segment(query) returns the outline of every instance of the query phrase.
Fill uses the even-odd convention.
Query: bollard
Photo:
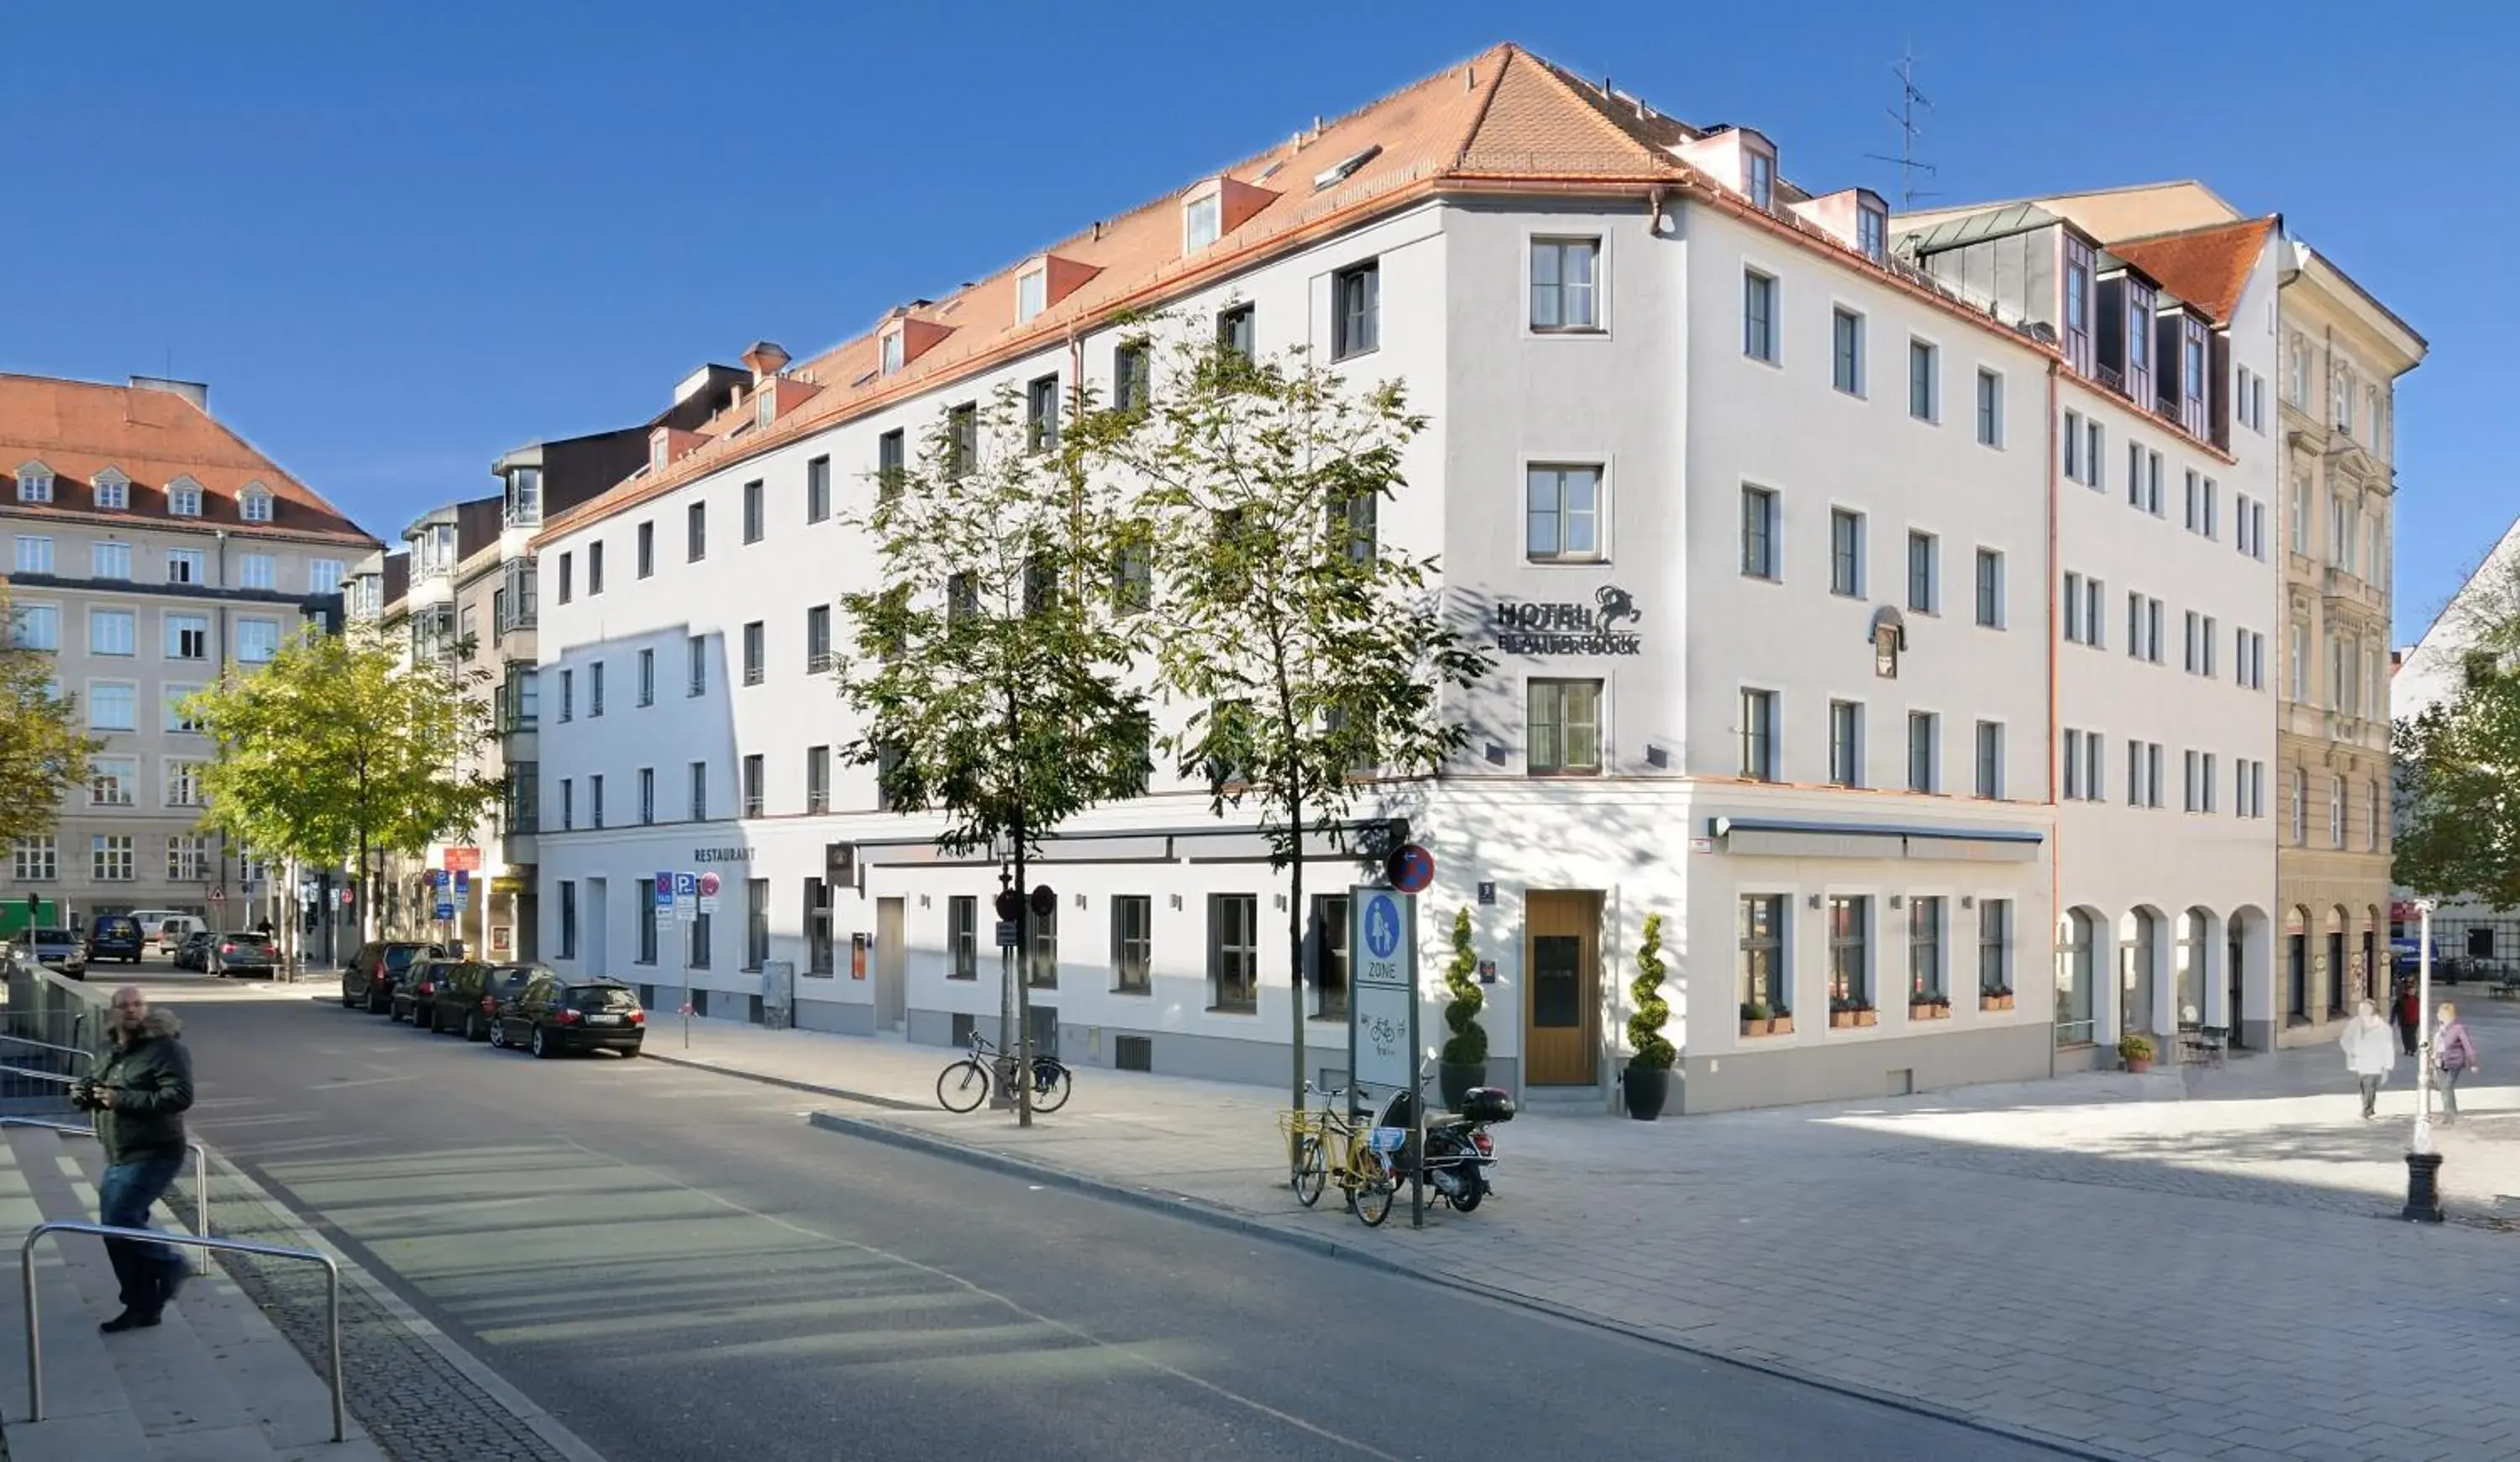
[[[2408,1171],[2408,1196],[2401,1215],[2406,1221],[2444,1222],[2444,1213],[2440,1205],[2438,1175],[2444,1159],[2440,1153],[2408,1153],[2406,1157]]]

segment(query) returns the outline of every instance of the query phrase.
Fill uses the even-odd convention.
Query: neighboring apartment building
[[[18,842],[0,872],[0,900],[35,893],[80,924],[100,913],[171,908],[233,923],[281,913],[267,870],[200,826],[202,771],[214,750],[178,708],[183,699],[232,670],[251,671],[309,622],[338,627],[342,574],[377,544],[330,504],[207,413],[205,386],[138,376],[122,386],[0,374],[0,535],[8,538],[7,575],[15,607],[13,643],[55,655],[60,689],[76,697],[83,723],[103,742],[86,788],[68,801],[53,834]]]
[[[500,492],[436,508],[407,526],[394,583],[385,584],[386,559],[364,565],[351,602],[413,660],[435,659],[476,683],[476,693],[495,700],[495,736],[464,769],[497,777],[507,789],[498,806],[477,825],[438,840],[420,858],[387,857],[380,884],[379,912],[388,932],[459,941],[487,958],[528,960],[538,957],[535,847],[538,797],[537,622],[545,593],[602,592],[608,568],[599,553],[582,565],[563,557],[553,582],[545,583],[532,543],[547,518],[593,498],[636,469],[648,456],[648,426],[523,444],[490,465]],[[723,406],[728,389],[743,376],[734,367],[710,366],[683,382],[674,405],[649,426],[697,423]],[[451,878],[433,894],[422,872],[452,873],[466,874],[460,891]],[[599,682],[590,688],[599,714],[607,689]],[[434,918],[441,904],[455,911],[448,921]],[[378,584],[372,598],[365,584],[370,573]]]
[[[792,963],[797,1024],[942,1043],[998,1023],[998,966],[986,930],[997,866],[937,852],[935,817],[881,807],[871,771],[838,764],[853,728],[829,676],[840,595],[876,584],[880,566],[845,523],[878,471],[970,403],[1012,386],[1045,434],[1081,388],[1108,401],[1143,381],[1122,312],[1148,309],[1265,354],[1303,346],[1362,383],[1400,377],[1430,420],[1373,531],[1402,551],[1440,557],[1444,592],[1473,613],[1497,671],[1444,708],[1473,729],[1468,752],[1430,783],[1392,790],[1440,870],[1420,908],[1423,950],[1467,907],[1490,997],[1491,1074],[1515,1087],[1605,1087],[1622,1057],[1625,991],[1645,916],[1664,914],[1687,1111],[2017,1077],[2104,1061],[2120,1029],[2173,1030],[2182,1002],[2268,1018],[2275,860],[2263,789],[2275,739],[2262,647],[2278,602],[2262,527],[2277,478],[2273,437],[2230,430],[2228,370],[2272,371],[2271,232],[2220,237],[2228,297],[2181,299],[2064,219],[2018,216],[1900,240],[1878,196],[1794,188],[1773,141],[1746,128],[1698,129],[1504,46],[936,300],[916,300],[800,367],[761,353],[729,408],[688,429],[656,429],[641,472],[546,526],[541,557],[610,555],[607,586],[543,606],[540,863],[545,958],[640,982],[652,1001],[756,1018],[774,966]],[[1245,818],[1211,816],[1208,787],[1158,771],[1148,793],[1064,827],[1038,864],[1058,904],[1032,953],[1036,1020],[1072,1062],[1282,1081],[1290,1000],[1314,1017],[1317,1074],[1343,1064],[1345,889],[1371,873],[1325,858],[1309,876],[1319,976],[1294,988],[1276,938],[1287,891]],[[696,866],[725,876],[721,915],[660,923],[648,881]],[[585,714],[595,675],[658,692]],[[1793,1015],[1790,1031],[1746,1028],[1750,1001]]]
[[[2409,719],[2452,698],[2465,682],[2476,656],[2500,654],[2504,669],[2509,665],[2507,651],[2481,652],[2479,644],[2520,615],[2520,521],[2514,522],[2413,645],[2401,654],[2391,683],[2391,710],[2396,719]],[[2463,894],[2440,899],[2429,926],[2439,960],[2454,963],[2464,976],[2499,978],[2520,970],[2520,908],[2499,907]],[[2422,929],[2413,891],[2392,883],[2392,934],[2413,951]]]

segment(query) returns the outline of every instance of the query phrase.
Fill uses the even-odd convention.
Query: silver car
[[[13,943],[21,959],[52,969],[72,979],[84,979],[86,960],[84,941],[76,932],[59,928],[38,928],[22,931]]]

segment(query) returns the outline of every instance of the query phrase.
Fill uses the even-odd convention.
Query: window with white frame
[[[277,620],[262,618],[243,618],[237,621],[237,659],[249,664],[267,662],[276,657],[281,641],[280,625]]]
[[[208,840],[203,834],[180,833],[167,836],[165,867],[167,880],[177,883],[203,883],[208,880],[210,871]]]
[[[50,882],[59,879],[57,842],[53,835],[17,838],[13,844],[12,866],[13,878],[19,882]]]
[[[1864,785],[1864,707],[1860,703],[1832,700],[1829,704],[1829,777],[1832,784],[1843,787],[1860,787]]]
[[[161,686],[161,729],[168,733],[199,734],[202,729],[202,724],[195,714],[186,708],[186,702],[204,687],[198,684],[166,683]]]
[[[136,653],[136,615],[133,611],[91,607],[89,611],[89,652],[94,655],[130,657]]]
[[[1909,353],[1910,379],[1910,414],[1913,419],[1930,423],[1939,421],[1939,351],[1936,345],[1921,340],[1912,339]]]
[[[1745,269],[1743,276],[1743,352],[1748,358],[1772,364],[1778,363],[1778,284],[1775,277],[1753,269]]]
[[[1999,801],[2004,798],[2004,753],[2003,726],[2001,722],[1981,720],[1975,725],[1974,762],[1974,794],[1981,799]]]
[[[1913,1000],[1940,998],[1945,995],[1944,945],[1946,900],[1939,895],[1909,897],[1910,997]]]
[[[124,511],[128,509],[129,479],[116,471],[110,468],[97,476],[93,482],[95,508],[106,511]]]
[[[1527,770],[1534,775],[1597,774],[1602,769],[1600,736],[1600,680],[1532,679],[1527,686]]]
[[[311,594],[328,595],[338,591],[344,572],[344,566],[338,561],[316,559],[308,562],[308,589]]]
[[[2292,840],[2296,845],[2307,845],[2307,815],[2308,782],[2307,771],[2296,766],[2290,774]]]
[[[1599,329],[1598,269],[1600,242],[1598,238],[1537,238],[1530,246],[1530,328],[1536,332],[1586,332]]]
[[[199,518],[202,512],[202,492],[201,487],[187,480],[180,480],[167,487],[167,502],[169,514],[176,517]]]
[[[18,574],[51,574],[54,571],[54,540],[48,535],[18,535],[14,541],[14,571]]]
[[[1858,247],[1865,256],[1877,264],[1886,263],[1887,209],[1868,202],[1858,201]]]
[[[1994,549],[1978,548],[1975,555],[1975,621],[1978,626],[2000,629],[2005,626],[2003,554]]]
[[[238,557],[238,585],[242,588],[271,590],[277,587],[276,567],[272,554],[247,553]]]
[[[37,504],[53,502],[55,493],[55,476],[38,462],[22,465],[17,475],[17,500],[22,503]]]
[[[1018,324],[1028,322],[1043,312],[1047,306],[1047,266],[1026,271],[1018,276],[1016,283],[1015,318]]]
[[[2087,475],[2082,459],[2084,436],[2081,414],[2067,409],[2063,415],[2063,423],[2059,435],[2062,454],[2062,475],[2068,480],[2083,482]]]
[[[1865,517],[1860,513],[1841,508],[1831,510],[1830,590],[1832,594],[1860,598],[1865,594]]]
[[[165,657],[172,660],[199,661],[208,659],[210,622],[207,616],[170,613],[165,614],[163,620]]]
[[[1778,780],[1778,695],[1770,690],[1745,688],[1740,692],[1739,722],[1739,775],[1746,779],[1761,781]]]
[[[1780,512],[1778,496],[1773,490],[1744,484],[1741,496],[1741,572],[1746,576],[1775,580],[1780,576],[1778,534]]]
[[[1208,900],[1208,948],[1212,1010],[1247,1013],[1256,1009],[1259,944],[1257,895],[1247,893],[1210,893]]]
[[[126,681],[90,681],[87,694],[89,729],[99,731],[131,731],[136,729],[137,684]]]
[[[139,774],[138,758],[126,756],[97,756],[90,759],[89,780],[89,805],[94,806],[131,806],[135,804]]]
[[[91,576],[95,578],[128,580],[132,575],[132,562],[131,547],[127,542],[95,542],[91,546]]]
[[[1601,523],[1601,468],[1598,465],[1533,465],[1526,471],[1526,554],[1532,562],[1591,562],[1602,559]]]
[[[1185,203],[1184,217],[1184,235],[1185,252],[1199,250],[1214,244],[1221,234],[1221,193],[1212,191]]]
[[[1941,791],[1940,768],[1940,716],[1929,711],[1910,711],[1908,719],[1909,738],[1908,754],[1908,787],[1911,792],[1935,795]]]
[[[903,330],[897,326],[881,335],[879,346],[879,373],[884,376],[896,374],[902,369],[905,358]]]
[[[188,758],[165,758],[162,768],[165,805],[169,807],[197,807],[206,804],[202,787],[202,774],[206,764],[203,760]]]
[[[94,835],[91,841],[92,862],[92,878],[98,882],[127,882],[135,879],[134,838],[129,835]]]
[[[1976,439],[1980,444],[1995,447],[2002,446],[2002,378],[1996,372],[1981,368],[1976,375]]]
[[[240,518],[247,523],[270,523],[273,518],[273,494],[266,488],[258,484],[248,484],[241,492],[239,498]]]
[[[166,551],[166,582],[176,584],[202,584],[206,582],[206,558],[202,550],[171,549]]]
[[[2345,831],[2346,827],[2344,779],[2339,776],[2331,779],[2328,817],[2328,834],[2330,846],[2341,849],[2345,846]]]
[[[1331,313],[1332,360],[1342,360],[1376,350],[1379,343],[1379,260],[1370,260],[1335,272],[1331,278]]]
[[[1745,143],[1741,149],[1744,192],[1754,206],[1767,210],[1773,206],[1776,160],[1774,156],[1762,149]]]
[[[1863,365],[1864,315],[1840,305],[1832,309],[1832,383],[1837,390],[1857,396],[1865,395]]]
[[[1911,529],[1908,538],[1908,582],[1907,607],[1910,612],[1932,615],[1939,613],[1939,539],[1935,534]]]
[[[1868,895],[1831,895],[1827,900],[1829,954],[1829,992],[1833,1009],[1843,1004],[1865,1009],[1870,1006],[1869,932],[1871,899]]]
[[[60,609],[56,606],[19,603],[13,607],[11,633],[12,648],[23,650],[56,651],[60,650]]]

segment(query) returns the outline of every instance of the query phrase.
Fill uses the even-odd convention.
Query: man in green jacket
[[[93,1112],[108,1165],[99,1187],[100,1223],[119,1227],[148,1229],[151,1208],[165,1194],[181,1168],[188,1150],[182,1115],[195,1101],[189,1055],[179,1041],[180,1025],[170,1013],[150,1011],[143,990],[125,985],[112,996],[112,1047],[101,1069],[71,1089],[74,1105]],[[173,1298],[186,1273],[186,1260],[170,1246],[149,1241],[110,1238],[104,1241],[119,1284],[123,1312],[99,1327],[108,1334],[159,1325],[163,1305]]]

